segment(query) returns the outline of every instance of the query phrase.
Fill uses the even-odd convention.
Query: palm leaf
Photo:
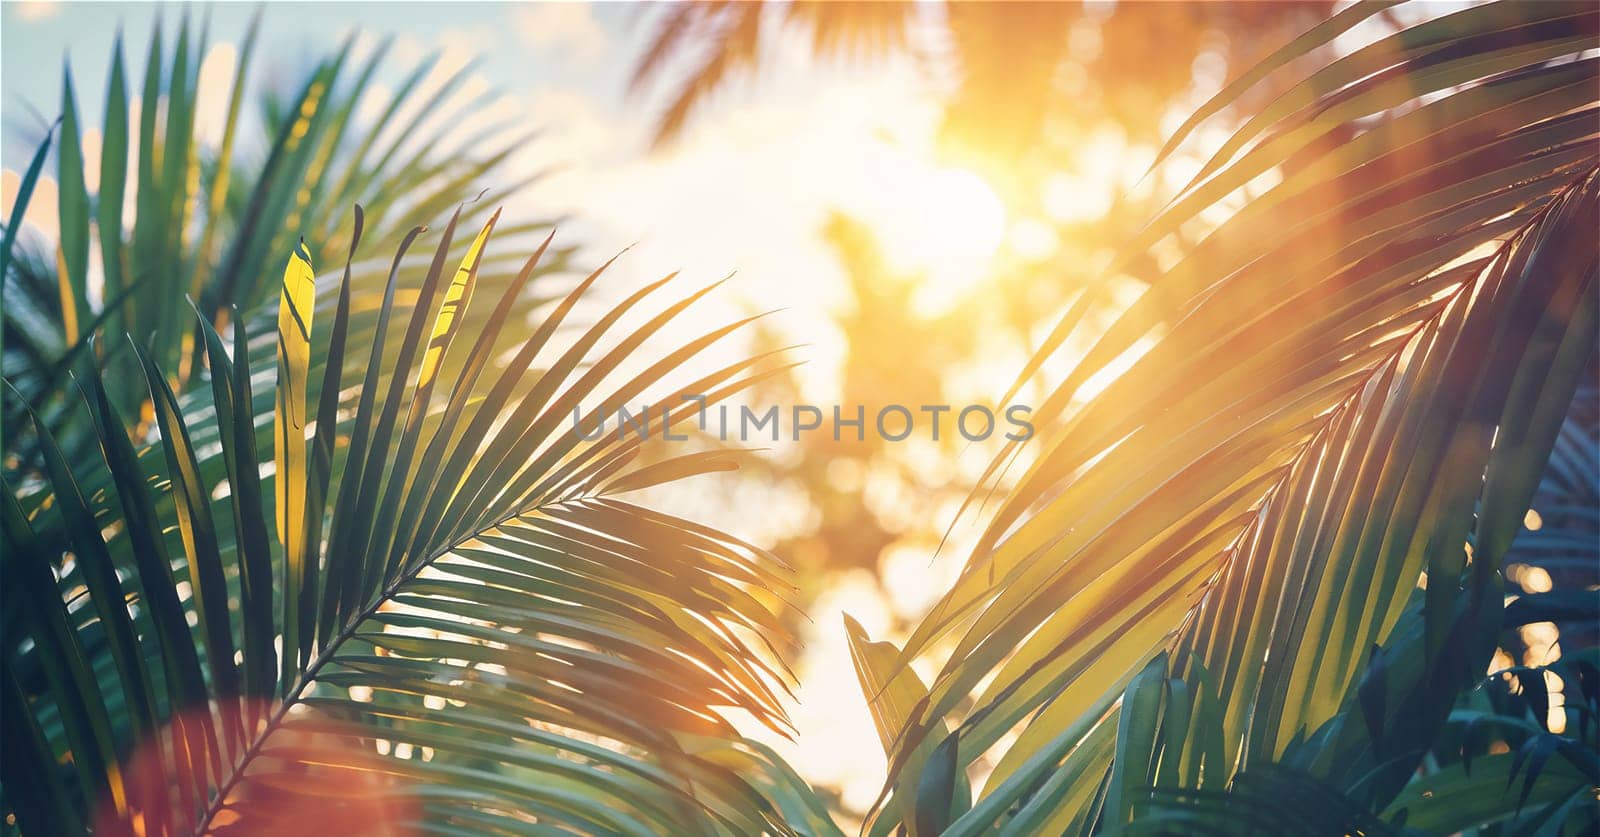
[[[1600,20],[1588,6],[1495,4],[1441,17],[1337,60],[1264,112],[1129,245],[1124,264],[1187,226],[1216,202],[1267,175],[1265,190],[1179,254],[1153,286],[1099,337],[1034,412],[1042,436],[1027,451],[1015,446],[991,466],[990,479],[1021,454],[1025,471],[992,517],[962,577],[910,636],[899,665],[943,647],[942,664],[895,745],[887,794],[926,742],[943,738],[965,766],[1016,731],[983,795],[952,831],[1047,822],[985,798],[1022,799],[1056,830],[1125,823],[1132,793],[1171,771],[1156,712],[1134,672],[1151,659],[1193,690],[1195,671],[1210,672],[1221,704],[1209,711],[1222,747],[1206,782],[1285,759],[1376,812],[1401,789],[1456,700],[1484,669],[1501,619],[1499,570],[1595,343],[1595,178],[1595,62],[1580,57]],[[1365,729],[1357,695],[1375,643],[1384,669],[1384,730]],[[1112,285],[1113,273],[1078,300],[1051,352],[1085,322],[1076,315]],[[1127,367],[1092,400],[1077,397],[1080,386],[1116,363]],[[1307,54],[1337,33],[1343,24],[1316,28],[1292,48]],[[1245,84],[1204,110],[1217,113]]]
[[[267,118],[259,135],[241,126],[253,92],[258,20],[245,31],[217,147],[201,144],[196,128],[199,67],[206,45],[185,17],[173,30],[157,25],[147,46],[144,73],[133,77],[144,102],[166,102],[131,116],[128,91],[130,75],[120,36],[114,45],[104,111],[97,123],[103,136],[97,192],[87,192],[80,134],[93,126],[78,113],[70,67],[64,73],[61,140],[55,143],[61,237],[32,264],[13,259],[14,240],[34,179],[27,179],[18,195],[16,218],[7,225],[4,262],[7,298],[38,297],[45,316],[31,316],[26,306],[5,306],[5,370],[26,399],[14,403],[4,420],[6,449],[19,449],[23,403],[37,409],[71,456],[78,454],[77,432],[59,423],[76,414],[65,400],[65,371],[77,362],[89,337],[103,325],[107,334],[156,335],[146,348],[182,394],[202,363],[204,337],[182,299],[192,296],[205,318],[221,330],[232,307],[240,309],[255,337],[273,333],[271,320],[261,315],[278,290],[260,279],[300,238],[311,242],[310,263],[336,263],[348,243],[338,231],[338,208],[360,200],[367,211],[371,243],[390,251],[412,226],[443,211],[475,181],[495,177],[520,140],[467,135],[451,129],[470,106],[450,99],[471,68],[438,75],[439,58],[421,62],[398,91],[375,103],[387,48],[381,46],[357,68],[349,44],[301,68],[277,118]],[[108,382],[110,398],[126,413],[137,416],[148,391],[117,375]],[[105,292],[95,301],[87,291],[91,239],[96,239]],[[497,288],[512,277],[498,265],[485,265],[486,283]],[[128,361],[122,340],[102,341],[106,356]],[[378,104],[383,115],[372,124],[358,120],[359,106]],[[123,228],[123,206],[129,190],[136,193],[132,226]],[[530,182],[524,178],[495,189],[502,196]],[[43,162],[53,145],[48,137],[36,155]],[[381,157],[371,152],[380,135],[386,138]],[[438,85],[422,83],[435,73],[443,79]]]
[[[742,72],[754,72],[760,65],[765,42],[762,34],[763,19],[780,11],[783,28],[810,33],[812,51],[820,56],[879,57],[904,47],[917,7],[911,4],[863,2],[793,3],[782,5],[761,2],[688,4],[651,10],[653,31],[646,47],[630,73],[629,92],[640,95],[675,63],[688,58],[692,66],[672,83],[669,100],[654,121],[653,144],[662,147],[680,136],[694,114]]]
[[[303,242],[290,258],[285,270],[278,312],[278,381],[274,414],[275,510],[277,538],[285,551],[286,594],[284,601],[287,648],[299,648],[298,637],[300,598],[295,592],[310,573],[304,530],[306,515],[299,511],[307,508],[306,388],[314,313],[315,277]],[[214,361],[211,369],[219,369]]]
[[[415,307],[402,311],[392,291],[406,267],[399,258],[380,318],[407,321],[399,344],[374,343],[367,387],[337,396],[343,363],[325,367],[321,415],[312,461],[283,467],[273,479],[299,479],[324,505],[308,509],[302,574],[269,547],[267,498],[283,495],[260,484],[248,334],[236,318],[231,351],[202,318],[211,388],[179,399],[151,352],[138,348],[161,438],[141,456],[92,365],[85,374],[101,456],[69,465],[40,428],[48,460],[42,485],[7,486],[7,587],[29,580],[30,616],[9,636],[6,672],[22,702],[6,703],[6,727],[34,746],[7,753],[7,800],[29,834],[71,824],[49,807],[85,810],[99,827],[190,833],[227,826],[306,827],[294,812],[314,811],[319,827],[351,817],[429,829],[509,832],[559,827],[591,832],[788,832],[786,810],[810,833],[832,829],[808,790],[768,751],[746,742],[723,716],[729,706],[786,731],[780,697],[790,678],[775,650],[787,644],[769,591],[785,574],[772,556],[730,536],[614,498],[606,485],[638,483],[646,461],[628,457],[597,485],[584,465],[617,450],[615,437],[585,442],[568,423],[574,403],[618,403],[665,388],[731,396],[764,374],[741,362],[695,382],[672,383],[676,368],[729,329],[718,329],[640,372],[619,375],[652,334],[700,294],[668,306],[643,329],[614,338],[619,315],[601,318],[550,363],[552,330],[599,275],[581,283],[523,345],[528,353],[482,386],[478,374],[501,334],[483,333],[469,348],[449,339],[470,311],[472,277],[493,248],[488,224],[446,289],[442,287],[451,229],[442,235]],[[311,278],[301,249],[289,258],[286,297],[299,307]],[[348,279],[331,332],[335,357],[351,349]],[[275,387],[288,416],[303,380],[291,355]],[[515,283],[494,308],[490,332],[502,331],[523,288]],[[60,514],[72,535],[71,556],[51,575]],[[547,249],[541,246],[520,272],[526,282]],[[39,790],[26,805],[12,801],[11,788]],[[179,563],[162,531],[176,526]],[[443,407],[428,398],[433,388],[450,390]],[[82,486],[110,486],[95,501]],[[663,282],[634,295],[642,305]],[[274,564],[290,572],[275,586]]]

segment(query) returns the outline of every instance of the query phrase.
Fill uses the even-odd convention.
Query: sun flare
[[[993,188],[979,175],[967,169],[940,166],[931,161],[912,159],[883,171],[883,179],[893,198],[886,210],[871,219],[892,270],[922,275],[926,282],[917,302],[925,308],[941,310],[956,302],[962,292],[981,282],[1005,235],[1008,212]]]

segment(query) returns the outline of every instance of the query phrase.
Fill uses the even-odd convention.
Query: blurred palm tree
[[[1192,86],[1195,60],[1217,50],[1232,65],[1248,66],[1267,46],[1308,27],[1327,15],[1333,3],[1195,3],[1161,4],[982,2],[901,3],[805,2],[684,3],[649,11],[652,35],[633,72],[632,89],[640,94],[661,83],[666,103],[657,119],[656,143],[675,140],[698,109],[740,73],[755,73],[778,39],[791,35],[809,36],[809,48],[818,59],[871,61],[910,51],[926,66],[931,84],[947,85],[945,134],[951,144],[1014,168],[1018,155],[1036,154],[1049,126],[1063,116],[1082,124],[1109,118],[1142,140],[1159,139],[1168,106]],[[1158,45],[1163,60],[1149,61],[1151,47]]]
[[[1194,67],[1207,61],[1246,67],[1274,44],[1316,24],[1332,4],[1197,3],[1141,4],[962,2],[929,4],[854,2],[665,4],[642,13],[651,33],[632,75],[632,92],[665,101],[657,118],[656,143],[671,144],[732,80],[756,74],[785,38],[802,39],[817,61],[857,67],[910,53],[945,101],[941,140],[948,163],[975,169],[1004,199],[1010,218],[1040,221],[1055,238],[1049,254],[1021,258],[1002,249],[983,281],[953,295],[942,314],[927,315],[910,305],[920,277],[891,275],[865,222],[835,215],[819,231],[841,266],[852,303],[837,319],[843,344],[839,403],[960,403],[1001,393],[958,391],[949,374],[1003,344],[1022,354],[1048,334],[1051,314],[1072,300],[1112,242],[1132,237],[1159,207],[1154,196],[1113,187],[1108,205],[1090,217],[1052,222],[1043,183],[1064,175],[1083,181],[1114,180],[1127,161],[1086,158],[1083,148],[1109,129],[1121,147],[1157,146],[1172,114],[1186,112],[1197,85]],[[777,545],[778,553],[816,579],[861,567],[878,573],[889,550],[898,545],[931,552],[948,525],[936,515],[973,488],[950,472],[931,474],[907,445],[833,445],[826,431],[806,441],[805,455],[757,464],[778,481],[798,484],[819,512],[817,525]],[[911,526],[875,515],[855,479],[839,481],[841,469],[894,483],[921,519]],[[799,382],[789,375],[765,385],[774,399],[805,400]],[[1147,256],[1121,265],[1128,283],[1148,281],[1159,269]],[[1240,99],[1238,110],[1270,100],[1271,83]],[[1096,321],[1115,315],[1114,302],[1089,314]],[[953,461],[963,447],[946,440],[942,454]],[[763,346],[783,346],[792,338],[770,333]],[[804,596],[826,588],[823,583],[801,585]],[[1152,44],[1160,44],[1162,61],[1150,61]],[[855,467],[829,466],[843,458]]]

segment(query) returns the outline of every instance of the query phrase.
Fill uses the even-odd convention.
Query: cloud
[[[533,4],[516,8],[512,13],[512,21],[519,39],[531,47],[550,50],[582,66],[592,66],[611,46],[609,34],[594,16],[589,4],[557,2]]]

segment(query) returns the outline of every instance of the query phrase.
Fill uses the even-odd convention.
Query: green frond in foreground
[[[726,534],[633,504],[622,495],[647,460],[636,435],[580,440],[571,423],[574,404],[587,409],[687,391],[726,398],[767,374],[750,359],[689,382],[676,369],[734,327],[730,325],[648,359],[653,336],[705,290],[647,313],[669,280],[643,287],[568,339],[574,307],[601,275],[597,270],[547,310],[509,358],[496,352],[549,240],[497,296],[474,293],[479,266],[492,248],[492,217],[458,266],[449,256],[459,216],[442,230],[411,307],[396,301],[414,229],[397,251],[371,338],[353,339],[349,263],[331,315],[310,317],[311,260],[298,248],[285,275],[276,420],[259,421],[251,369],[273,366],[236,315],[228,337],[201,322],[210,388],[179,398],[150,350],[134,346],[160,438],[144,446],[107,392],[107,373],[85,363],[74,402],[99,441],[93,462],[71,464],[40,427],[42,480],[6,486],[5,497],[5,800],[26,833],[137,828],[148,834],[198,833],[231,825],[317,831],[382,824],[441,833],[788,833],[783,810],[803,824],[810,795],[770,751],[745,742],[725,718],[731,708],[783,732],[787,643],[778,616],[787,571],[769,554]],[[306,342],[327,331],[328,350],[315,400],[306,400]],[[459,328],[469,309],[484,318],[481,330]],[[344,358],[357,361],[365,380],[344,378]],[[354,254],[364,220],[358,210],[350,250]],[[618,327],[631,310],[643,323]]]
[[[1016,459],[1022,475],[996,511],[962,576],[898,650],[861,677],[890,745],[891,774],[870,832],[905,824],[912,834],[1083,833],[1176,822],[1204,824],[1209,799],[1294,832],[1260,804],[1270,775],[1305,777],[1329,810],[1357,814],[1324,823],[1330,833],[1367,824],[1448,823],[1447,831],[1529,816],[1569,831],[1593,826],[1594,724],[1576,722],[1600,682],[1568,672],[1569,730],[1550,734],[1527,701],[1490,707],[1483,685],[1508,610],[1503,568],[1580,382],[1591,372],[1596,343],[1600,61],[1590,56],[1600,21],[1593,4],[1498,3],[1439,16],[1334,60],[1249,118],[1126,252],[1140,254],[1248,183],[1259,191],[1180,257],[1092,346],[1035,412],[1042,438],[999,457],[990,477]],[[1278,72],[1384,4],[1358,5],[1284,49],[1262,73]],[[1079,328],[1095,289],[1077,302],[1027,371],[1030,375]],[[1467,710],[1503,717],[1510,726],[1463,742],[1454,717]],[[932,654],[941,663],[925,690],[897,689],[911,660]],[[1472,761],[1473,806],[1433,803],[1462,797],[1443,777]],[[1080,385],[1117,362],[1127,368],[1093,399],[1076,398]],[[995,766],[975,799],[960,778],[985,753]],[[1263,74],[1250,74],[1202,112],[1221,112]],[[1517,752],[1482,759],[1492,741]],[[1577,611],[1595,616],[1594,594]]]

